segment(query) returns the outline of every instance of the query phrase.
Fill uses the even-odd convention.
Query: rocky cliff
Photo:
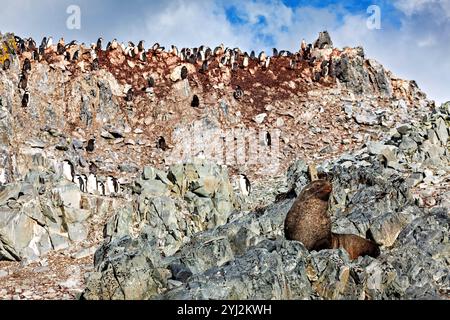
[[[326,44],[268,57],[257,57],[219,46],[205,59],[207,48],[194,48],[201,58],[195,59],[174,49],[109,46],[103,50],[74,44],[49,46],[36,54],[29,42],[24,49],[18,37],[18,45],[8,54],[10,65],[0,72],[0,260],[14,262],[0,262],[1,295],[12,298],[160,299],[358,299],[439,298],[449,297],[449,275],[448,209],[450,204],[449,103],[437,108],[413,82],[399,79],[377,62],[366,58],[362,48],[337,49]],[[373,238],[382,247],[380,258],[363,257],[351,262],[344,250],[307,251],[301,243],[284,240],[283,222],[293,200],[279,195],[294,188],[298,193],[314,176],[314,169],[331,179],[334,188],[329,210],[333,220],[333,231]],[[249,196],[239,186],[238,174],[245,174],[253,184]]]

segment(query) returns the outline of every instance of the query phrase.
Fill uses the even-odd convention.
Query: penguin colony
[[[90,166],[91,173],[89,175],[83,174],[76,174],[75,169],[73,163],[69,160],[64,160],[61,165],[62,176],[67,180],[74,183],[78,185],[81,192],[91,194],[95,194],[103,196],[109,196],[120,193],[120,184],[118,179],[112,176],[102,177],[98,177],[93,171]]]
[[[298,70],[303,61],[312,68],[312,80],[317,82],[329,76],[335,77],[334,72],[333,52],[328,60],[318,61],[313,53],[317,45],[307,44],[304,39],[300,45],[300,50],[295,53],[285,50],[280,51],[274,47],[271,56],[262,51],[257,55],[253,50],[250,54],[242,51],[238,48],[229,48],[221,44],[213,49],[203,45],[193,48],[184,48],[180,50],[173,44],[168,51],[157,42],[150,49],[145,49],[145,43],[142,39],[137,45],[130,41],[126,44],[120,43],[115,38],[105,46],[101,37],[89,46],[72,41],[66,44],[63,37],[54,45],[52,37],[44,37],[39,45],[31,38],[23,38],[16,36],[14,38],[16,45],[14,49],[6,40],[3,44],[13,55],[27,53],[27,57],[23,61],[18,85],[22,95],[22,107],[27,108],[30,104],[31,98],[30,93],[27,89],[28,81],[32,68],[32,61],[54,61],[55,57],[61,57],[66,67],[72,64],[79,66],[79,62],[88,62],[82,64],[81,71],[89,71],[89,64],[91,71],[99,70],[102,66],[101,54],[119,50],[127,59],[135,59],[146,65],[151,58],[157,57],[163,53],[178,57],[178,64],[192,63],[199,73],[206,74],[211,70],[210,66],[214,62],[218,63],[219,68],[230,68],[232,72],[242,69],[248,69],[251,62],[263,70],[269,70],[272,60],[281,57],[289,58],[285,69],[292,70]],[[126,102],[133,101],[137,90],[152,94],[153,88],[158,85],[153,77],[147,77],[145,88],[129,88],[124,97]],[[183,64],[181,71],[181,80],[189,79],[188,68]],[[236,100],[241,100],[244,94],[242,88],[237,88],[233,94]],[[7,58],[1,67],[5,70],[9,70],[11,61]],[[333,46],[330,44],[320,45],[320,49]],[[197,107],[197,103],[193,102],[193,107]]]

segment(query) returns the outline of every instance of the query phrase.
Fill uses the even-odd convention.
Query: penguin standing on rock
[[[131,87],[127,92],[125,99],[127,102],[131,102],[133,99],[133,90]]]
[[[198,108],[200,103],[199,99],[197,95],[195,95],[194,94],[193,99],[191,103],[191,107],[197,108],[197,106]]]
[[[96,47],[96,51],[100,51],[102,50],[102,46],[103,38],[101,37],[97,40]]]
[[[31,63],[29,59],[27,57],[24,61],[23,68],[22,67],[22,72],[25,73],[29,71],[31,71]]]
[[[95,143],[96,139],[94,138],[88,140],[88,143],[86,147],[86,151],[90,153],[92,153],[94,151],[95,147]]]
[[[233,94],[234,98],[237,100],[239,100],[243,97],[244,93],[240,86],[238,85],[237,85]]]
[[[165,138],[161,136],[158,140],[158,148],[164,151],[165,151],[169,148],[168,147],[166,143]]]
[[[19,84],[18,87],[23,90],[26,90],[27,86],[27,77],[26,73],[22,73],[20,76]]]
[[[181,70],[181,79],[184,80],[187,78],[188,74],[188,70],[186,66],[183,66]]]
[[[30,100],[30,94],[28,90],[25,90],[25,92],[22,98],[21,104],[23,108],[27,108],[29,106]]]
[[[246,197],[250,195],[251,189],[251,185],[250,181],[246,175],[244,174],[240,174],[239,177],[239,185],[241,193]]]

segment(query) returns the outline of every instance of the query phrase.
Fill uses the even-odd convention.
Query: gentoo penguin
[[[271,58],[269,57],[268,56],[264,62],[264,69],[268,69],[270,64]]]
[[[110,50],[114,50],[118,48],[119,45],[117,39],[113,39],[113,41],[112,41],[110,46]]]
[[[47,44],[47,37],[43,37],[42,41],[41,42],[40,47],[46,48]]]
[[[8,59],[6,59],[3,64],[3,70],[5,70],[5,71],[10,69],[10,60]]]
[[[191,103],[191,107],[195,107],[193,108],[199,107],[200,102],[198,97],[199,96],[195,95],[194,94],[193,99]]]
[[[274,57],[278,57],[279,54],[277,49],[275,48],[273,48],[273,52],[272,56]]]
[[[25,92],[22,98],[21,104],[23,108],[25,108],[29,106],[30,100],[30,94],[28,90],[25,90]]]
[[[103,38],[101,37],[97,40],[96,47],[96,51],[100,51],[102,50],[102,46]]]
[[[65,51],[64,55],[64,59],[67,61],[70,61],[71,60],[71,56],[69,51]]]
[[[77,41],[76,40],[72,40],[69,44],[65,45],[66,50],[68,48],[70,48],[77,45]]]
[[[233,94],[233,95],[236,100],[240,100],[243,96],[244,92],[243,91],[239,85],[237,85]]]
[[[24,73],[23,72],[20,76],[20,78],[19,82],[18,87],[23,90],[26,90],[27,86],[27,75]]]
[[[22,70],[23,73],[30,71],[31,71],[31,63],[29,59],[27,57],[24,61],[24,62]]]
[[[64,178],[68,180],[73,182],[74,181],[75,173],[74,167],[71,161],[67,160],[64,160],[62,164],[62,171]]]
[[[305,39],[303,39],[301,43],[301,50],[304,51],[305,51],[306,47],[307,47]]]
[[[79,186],[80,191],[84,193],[85,191],[85,184],[83,179],[82,176],[78,175],[75,175],[74,182],[78,184]]]
[[[175,56],[178,56],[179,54],[178,49],[175,45],[171,45],[171,49],[170,53]]]
[[[139,60],[143,62],[147,62],[147,56],[145,51],[141,51],[140,53],[139,51]]]
[[[86,151],[90,153],[94,151],[95,147],[95,143],[96,139],[94,138],[88,140],[88,143],[86,147]]]
[[[59,42],[57,45],[57,54],[59,55],[63,55],[66,51],[64,46],[62,46]]]
[[[95,175],[90,173],[87,179],[87,187],[86,189],[89,194],[93,194],[96,192],[97,188],[97,179]]]
[[[128,89],[125,99],[127,102],[131,102],[133,99],[133,89],[131,88],[129,89]]]
[[[32,58],[34,61],[38,61],[39,59],[39,53],[37,49],[34,49],[32,52]]]
[[[251,60],[255,59],[256,55],[255,56],[255,51],[252,50],[250,55],[250,59],[253,59]]]
[[[265,145],[267,146],[271,146],[272,144],[271,140],[271,136],[269,132],[266,132],[264,139],[265,137]]]
[[[165,151],[169,148],[168,147],[166,143],[165,138],[161,136],[158,140],[157,147],[162,150]]]
[[[118,184],[117,179],[111,176],[108,176],[106,182],[105,191],[105,195],[108,195],[114,193],[118,193]]]
[[[138,49],[140,52],[145,51],[144,44],[144,40],[141,40],[138,44]]]
[[[84,173],[82,176],[81,174],[81,179],[83,183],[82,184],[83,187],[82,192],[86,193],[87,191],[87,177]]]
[[[74,54],[73,55],[72,59],[73,61],[77,61],[79,57],[79,50],[76,50]]]
[[[247,53],[245,53],[242,63],[242,67],[245,68],[247,68],[249,64],[249,57]]]
[[[33,50],[36,49],[36,44],[35,40],[31,37],[27,39],[28,43],[28,46],[29,50]]]
[[[52,47],[53,43],[53,38],[50,36],[47,41],[46,45],[46,49],[48,49],[48,48]]]
[[[200,70],[201,73],[206,73],[208,70],[208,61],[206,60],[204,60],[202,64],[202,66]]]
[[[160,44],[159,43],[155,43],[152,47],[153,52],[154,51],[156,51],[160,48]]]
[[[249,180],[245,174],[240,174],[239,177],[239,185],[241,193],[246,197],[249,196],[249,195],[251,191],[251,184]]]
[[[188,74],[188,70],[186,66],[183,66],[181,70],[181,79],[185,80],[187,78]]]
[[[263,51],[259,54],[258,59],[258,60],[263,67],[265,62],[267,58],[267,57],[264,51]]]
[[[105,186],[103,182],[99,181],[97,181],[97,190],[100,195],[105,196],[106,194]]]

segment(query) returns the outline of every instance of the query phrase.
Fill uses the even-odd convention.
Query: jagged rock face
[[[449,103],[435,111],[414,82],[398,79],[376,62],[365,58],[362,48],[334,50],[329,35],[323,32],[311,54],[317,61],[303,61],[293,70],[288,57],[272,57],[269,68],[262,68],[252,59],[247,66],[233,71],[213,60],[206,72],[199,72],[200,65],[187,62],[168,52],[149,52],[147,62],[127,56],[120,50],[98,52],[99,71],[92,68],[88,52],[82,52],[79,62],[66,62],[49,49],[40,62],[33,61],[28,83],[31,100],[26,108],[22,107],[23,90],[18,88],[19,77],[26,54],[11,57],[11,69],[0,73],[0,260],[36,261],[49,252],[87,243],[102,243],[94,258],[95,271],[88,277],[83,299],[259,299],[438,298],[448,289],[448,215],[445,210],[450,202],[450,193],[426,193],[428,184],[436,189],[449,171]],[[294,199],[275,201],[276,194],[294,189],[297,193],[310,182],[310,162],[318,163],[318,172],[332,180],[334,190],[329,209],[333,222],[333,231],[370,237],[383,247],[380,259],[365,257],[351,262],[344,250],[307,251],[302,244],[284,240],[283,224]],[[194,156],[219,149],[228,134],[242,129],[266,132],[280,131],[278,153],[256,164],[252,162],[219,164],[179,156],[186,147],[184,137],[195,137],[192,147]],[[236,174],[246,172],[253,184],[251,197],[243,195],[231,183]],[[335,73],[318,78],[323,61],[330,61]],[[265,154],[270,150],[265,136],[256,143]],[[244,93],[238,100],[233,95],[238,85]],[[144,88],[150,76],[155,81],[151,88]],[[198,99],[198,107],[190,107],[195,94]],[[230,151],[243,147],[236,141]],[[421,263],[415,263],[415,255],[421,256]]]
[[[424,209],[416,205],[411,193],[411,186],[401,167],[411,164],[408,160],[398,163],[384,161],[384,148],[390,145],[379,144],[376,148],[370,145],[353,154],[348,154],[333,162],[326,162],[318,168],[321,173],[332,179],[333,189],[329,210],[333,220],[333,232],[354,234],[371,238],[381,246],[381,256],[377,259],[365,256],[351,262],[343,249],[308,252],[301,243],[284,239],[284,219],[294,200],[284,200],[242,217],[239,213],[232,214],[225,225],[192,234],[190,240],[170,255],[163,256],[156,254],[157,238],[149,232],[141,232],[134,242],[132,258],[128,256],[130,251],[126,249],[132,239],[127,236],[106,243],[96,254],[96,270],[90,277],[83,297],[87,299],[110,299],[103,289],[113,283],[121,288],[120,293],[131,289],[132,272],[121,274],[113,281],[105,280],[111,268],[123,269],[138,257],[152,254],[152,258],[136,268],[155,273],[151,288],[143,294],[129,298],[183,299],[354,299],[441,298],[448,286],[448,240],[446,236],[449,230],[448,208]],[[287,171],[287,184],[298,190],[309,182],[308,168],[303,161],[297,161]],[[430,118],[430,123],[424,125],[439,129],[439,125],[446,115],[439,114]],[[423,125],[407,129],[397,128],[401,132],[413,135],[424,130]],[[448,168],[450,157],[445,152],[440,165]],[[420,263],[413,266],[417,255],[421,256]],[[404,135],[396,143],[402,143],[408,136]],[[441,140],[435,140],[436,144],[441,145]],[[124,298],[123,294],[115,297]]]

